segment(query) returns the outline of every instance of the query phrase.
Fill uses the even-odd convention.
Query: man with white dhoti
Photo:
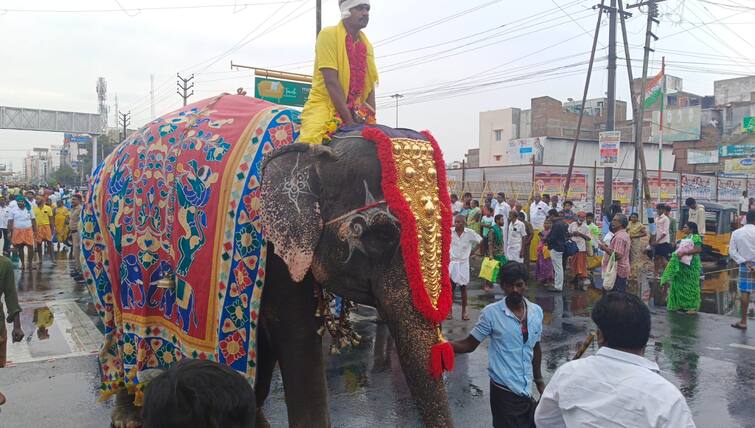
[[[510,261],[515,261],[523,264],[524,256],[523,240],[527,235],[525,226],[523,222],[519,220],[518,215],[516,211],[511,211],[510,213],[508,229],[508,238],[506,244],[506,258]]]
[[[467,292],[466,288],[470,280],[470,266],[469,259],[473,251],[476,251],[482,241],[482,237],[472,230],[466,227],[466,218],[462,215],[457,215],[454,219],[454,227],[452,231],[452,238],[450,250],[450,256],[449,271],[453,295],[458,285],[461,289],[462,307],[462,320],[470,320],[467,311]],[[450,310],[447,319],[453,319],[453,310]]]

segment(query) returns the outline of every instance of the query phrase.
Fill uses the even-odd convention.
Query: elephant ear
[[[313,261],[315,248],[318,244],[323,227],[323,222],[320,211],[319,201],[320,195],[319,164],[323,157],[334,157],[329,147],[318,145],[294,144],[270,153],[262,164],[262,219],[264,226],[265,239],[273,244],[275,253],[285,261],[292,279],[297,283],[303,280]]]

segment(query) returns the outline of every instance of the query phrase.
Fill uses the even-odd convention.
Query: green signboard
[[[751,133],[755,132],[755,117],[744,117],[743,122],[743,130],[746,132]]]
[[[750,157],[755,156],[755,145],[751,144],[740,144],[738,145],[725,145],[720,147],[720,157]]]
[[[307,100],[311,89],[311,84],[274,79],[256,77],[255,84],[255,97],[261,99],[282,105],[296,107],[303,107]]]

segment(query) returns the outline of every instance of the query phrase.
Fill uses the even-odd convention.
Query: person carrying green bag
[[[494,217],[494,222],[488,233],[488,254],[490,258],[499,262],[500,264],[499,268],[504,266],[508,261],[505,255],[504,234],[503,229],[505,217],[501,214],[499,214]],[[484,286],[484,291],[488,292],[493,290],[492,283],[497,282],[497,277],[491,282],[487,282]]]

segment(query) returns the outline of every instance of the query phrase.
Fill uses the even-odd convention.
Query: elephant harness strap
[[[379,206],[384,205],[387,203],[385,200],[380,200],[366,205],[362,207],[355,209],[333,219],[332,219],[325,223],[325,226],[331,225],[342,221],[356,214],[362,213],[370,210]]]

